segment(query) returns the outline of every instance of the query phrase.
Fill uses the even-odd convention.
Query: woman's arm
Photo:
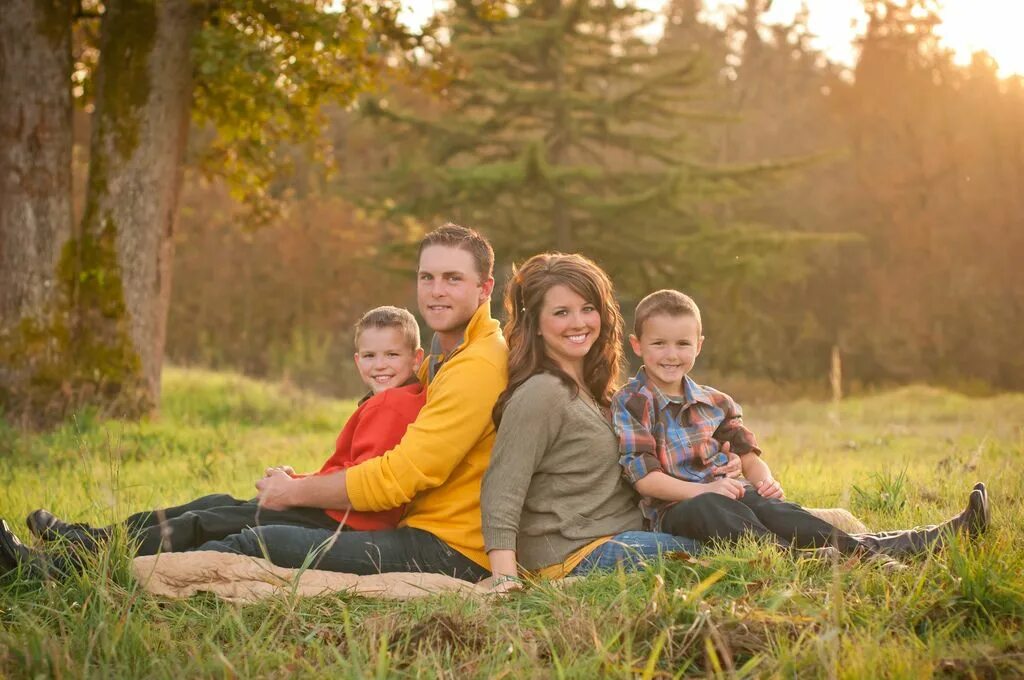
[[[496,577],[516,575],[516,552],[519,522],[533,475],[547,451],[555,444],[563,420],[564,406],[569,397],[568,390],[552,376],[536,376],[519,387],[507,402],[496,437],[489,466],[483,478],[480,495],[484,543]]]
[[[522,589],[522,582],[518,575],[516,555],[515,550],[495,549],[488,553],[492,573],[491,586],[491,591],[496,593],[507,592]]]

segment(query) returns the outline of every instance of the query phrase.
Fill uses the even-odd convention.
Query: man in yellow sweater
[[[480,492],[482,477],[488,466],[495,433],[490,411],[507,382],[507,348],[497,320],[491,318],[489,302],[493,287],[493,250],[485,238],[475,231],[449,223],[426,235],[420,245],[417,281],[418,308],[426,322],[435,332],[430,355],[421,368],[419,378],[427,387],[426,403],[397,446],[382,456],[332,474],[294,479],[282,469],[272,469],[256,484],[261,506],[275,510],[293,507],[350,508],[354,510],[381,511],[407,504],[407,511],[397,529],[380,531],[339,531],[283,526],[260,527],[205,544],[198,549],[227,551],[266,557],[284,567],[302,567],[311,552],[315,568],[361,574],[395,571],[420,571],[442,573],[473,581],[489,576],[481,531]]]

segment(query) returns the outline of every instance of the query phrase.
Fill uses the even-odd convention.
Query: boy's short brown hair
[[[396,328],[400,330],[413,351],[420,347],[420,334],[419,327],[414,316],[406,309],[393,306],[380,306],[366,312],[354,326],[354,342],[357,352],[360,337],[363,331],[368,328]]]
[[[670,289],[663,289],[650,294],[643,298],[638,304],[635,310],[633,331],[637,339],[641,337],[644,323],[653,316],[661,314],[675,317],[682,316],[691,316],[695,318],[698,324],[698,334],[702,333],[702,322],[699,308],[693,299],[687,295],[678,291]]]
[[[424,236],[420,243],[417,259],[421,256],[424,249],[430,246],[438,245],[466,250],[473,258],[476,269],[482,280],[489,280],[493,275],[494,253],[491,245],[485,237],[475,230],[449,222],[435,229]]]

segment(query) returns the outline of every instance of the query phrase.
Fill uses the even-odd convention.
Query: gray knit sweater
[[[571,553],[599,538],[642,528],[642,518],[633,489],[623,480],[618,462],[617,439],[607,419],[585,397],[575,397],[557,377],[539,373],[522,384],[507,403],[481,490],[483,536],[486,550],[515,549],[520,566],[532,570],[563,562]]]

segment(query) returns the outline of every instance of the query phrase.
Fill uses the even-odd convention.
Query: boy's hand
[[[737,454],[731,452],[729,442],[724,442],[720,448],[720,452],[726,454],[728,460],[726,464],[722,466],[715,466],[712,470],[713,477],[726,477],[735,479],[741,476],[742,472],[741,459]]]
[[[256,482],[257,494],[259,505],[270,510],[286,510],[293,506],[289,499],[292,486],[297,483],[284,471],[280,469],[269,469],[267,475]]]
[[[743,497],[745,490],[744,484],[736,479],[728,478],[722,478],[706,484],[704,493],[717,493],[732,499],[736,500]]]
[[[281,471],[290,476],[295,476],[295,471],[291,466],[285,465],[279,466],[274,466],[266,468],[264,475],[264,477],[270,476],[274,471]]]
[[[784,490],[779,482],[773,478],[769,477],[758,482],[754,485],[756,490],[759,495],[765,498],[775,498],[781,500],[785,498]]]

